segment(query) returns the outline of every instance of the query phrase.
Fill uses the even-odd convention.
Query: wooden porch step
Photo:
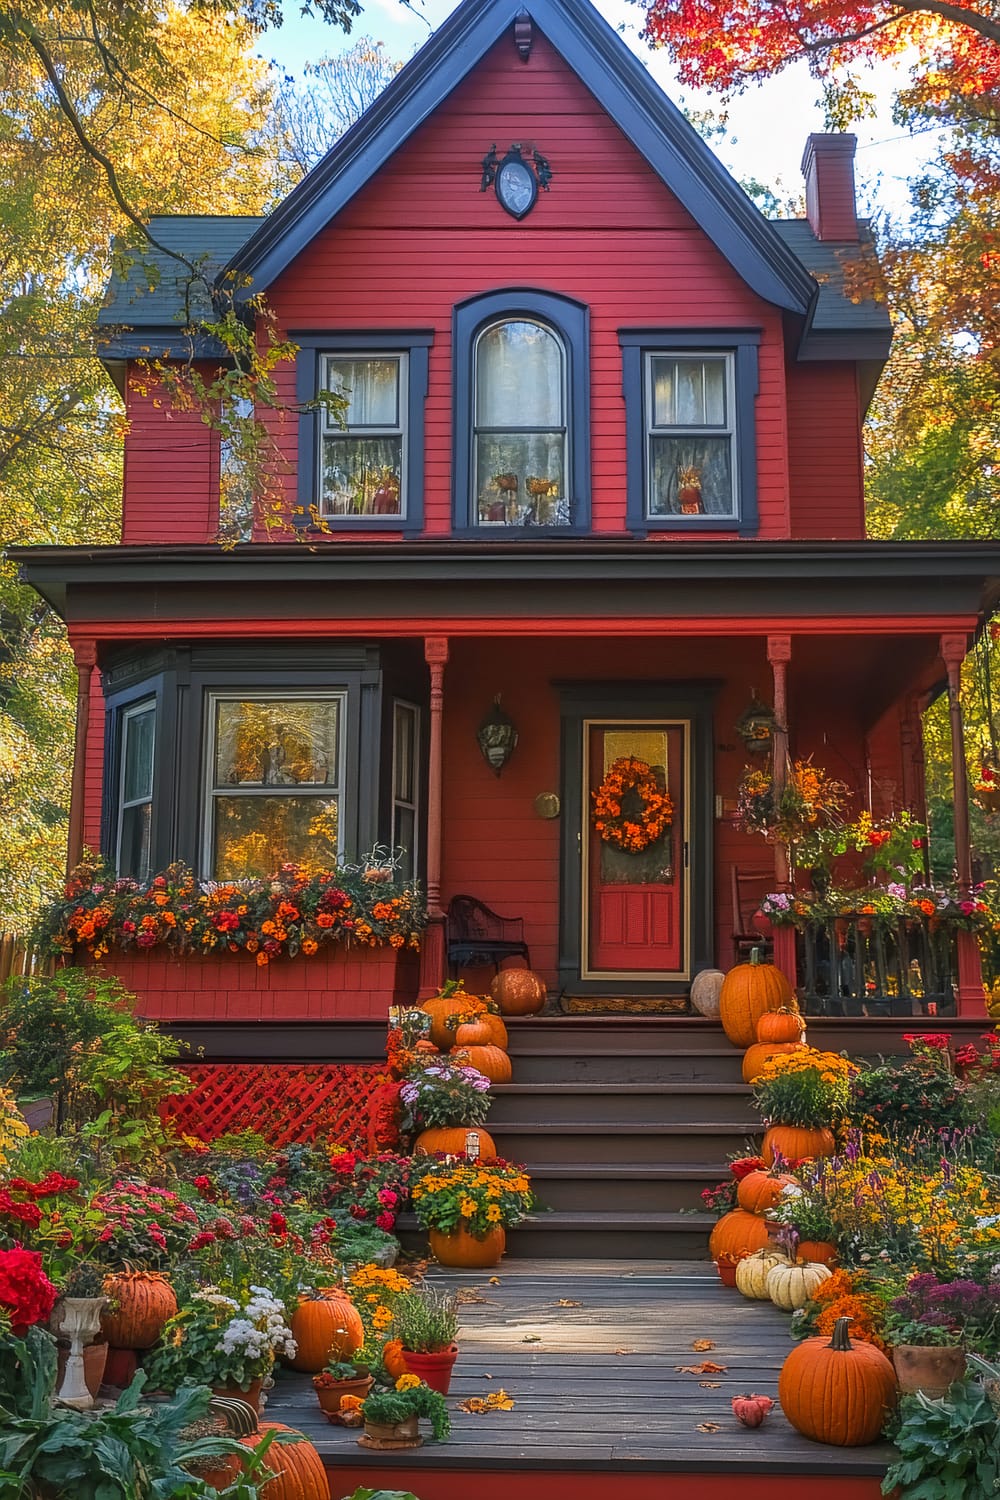
[[[511,1041],[510,1050],[515,1077],[518,1082],[658,1082],[682,1081],[714,1083],[741,1081],[742,1053],[731,1047],[684,1049],[654,1045],[650,1044],[632,1046],[618,1045],[601,1052],[557,1052],[549,1047],[536,1047]]]
[[[585,1212],[557,1212],[532,1216],[507,1234],[507,1254],[513,1257],[556,1256],[643,1259],[701,1259],[707,1255],[707,1239],[716,1221],[713,1215],[672,1212]]]
[[[701,1208],[699,1194],[703,1188],[713,1186],[729,1176],[727,1161],[698,1163],[675,1163],[670,1164],[588,1162],[584,1163],[534,1163],[531,1168],[533,1190],[543,1208],[564,1212],[606,1211],[609,1207],[620,1213],[678,1212]]]
[[[757,1149],[755,1141],[763,1132],[759,1123],[746,1127],[731,1121],[704,1121],[697,1123],[648,1123],[632,1120],[617,1120],[544,1123],[528,1118],[494,1122],[492,1116],[486,1124],[501,1156],[525,1163],[530,1171],[537,1160],[555,1163],[680,1164],[746,1154]]]
[[[734,1127],[755,1129],[759,1122],[749,1086],[741,1083],[683,1082],[656,1083],[582,1082],[513,1083],[494,1086],[488,1129],[502,1126],[512,1119],[529,1119],[542,1125],[595,1122],[608,1118],[623,1124],[679,1124],[698,1130],[702,1121],[728,1122]]]

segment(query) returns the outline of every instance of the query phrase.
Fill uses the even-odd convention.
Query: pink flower
[[[381,1230],[390,1231],[393,1229],[395,1222],[395,1216],[386,1210],[376,1216],[375,1223]]]

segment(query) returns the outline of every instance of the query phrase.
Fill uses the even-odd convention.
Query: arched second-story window
[[[568,434],[565,348],[556,331],[539,321],[515,316],[489,325],[477,335],[474,351],[473,485],[477,523],[481,526],[569,525],[570,517],[566,459]]]
[[[589,530],[589,384],[586,307],[553,294],[520,290],[487,294],[457,307],[455,317],[455,529],[505,536],[517,532],[574,533]]]

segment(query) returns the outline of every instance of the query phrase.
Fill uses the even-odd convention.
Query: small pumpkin
[[[448,1051],[455,1043],[456,1031],[459,1023],[458,1019],[463,1007],[463,994],[440,994],[427,1000],[419,1008],[431,1017],[429,1040],[439,1051]]]
[[[487,1012],[470,1021],[464,1022],[457,1027],[455,1040],[458,1047],[481,1046],[494,1046],[505,1049],[508,1045],[508,1035],[506,1026],[500,1016]]]
[[[805,1030],[805,1024],[801,1015],[796,1009],[788,1006],[782,1006],[777,1009],[764,1012],[760,1017],[757,1023],[756,1033],[757,1041],[763,1043],[799,1043]]]
[[[831,1131],[824,1127],[814,1128],[775,1124],[769,1127],[765,1134],[762,1149],[762,1156],[766,1165],[771,1166],[779,1155],[786,1162],[796,1162],[801,1160],[834,1155],[836,1148],[834,1137]]]
[[[387,1341],[382,1347],[382,1364],[387,1374],[395,1381],[408,1372],[402,1353],[402,1340],[395,1338]]]
[[[738,1264],[736,1270],[736,1287],[747,1299],[768,1301],[767,1278],[770,1271],[774,1266],[791,1264],[783,1253],[766,1249],[762,1249],[742,1259]]]
[[[774,1402],[769,1396],[750,1393],[733,1397],[731,1402],[733,1413],[744,1426],[751,1428],[759,1428],[774,1406]]]
[[[720,1010],[720,992],[725,979],[724,971],[716,969],[707,969],[701,971],[692,982],[690,993],[691,1006],[705,1018],[714,1020],[719,1018]]]
[[[330,1483],[323,1461],[314,1445],[305,1439],[287,1443],[271,1442],[262,1460],[265,1473],[262,1477],[268,1500],[329,1500]],[[219,1467],[201,1476],[208,1485],[219,1490],[227,1488],[239,1478],[243,1467],[238,1457],[230,1455],[220,1461]],[[254,1450],[268,1431],[287,1432],[295,1430],[278,1423],[262,1423],[254,1433],[236,1439],[248,1449]]]
[[[490,994],[498,1005],[502,1016],[516,1016],[535,1014],[543,1009],[547,996],[546,986],[537,974],[526,968],[508,968],[499,970],[492,983]]]
[[[343,1292],[331,1288],[322,1290],[318,1297],[301,1299],[289,1326],[298,1346],[296,1355],[286,1361],[292,1369],[317,1374],[331,1360],[346,1360],[364,1343],[364,1329],[358,1310]]]
[[[816,1264],[797,1264],[789,1263],[773,1267],[768,1273],[766,1285],[767,1295],[774,1305],[785,1311],[791,1312],[803,1307],[822,1283],[832,1276],[828,1266]]]
[[[757,1042],[748,1047],[744,1055],[742,1067],[743,1082],[754,1083],[768,1062],[776,1056],[801,1050],[804,1045],[800,1042],[775,1043],[771,1042]]]
[[[838,1259],[837,1248],[833,1243],[826,1241],[818,1241],[800,1240],[797,1247],[796,1256],[797,1260],[804,1263],[821,1264],[833,1267]]]
[[[724,1031],[731,1042],[743,1050],[755,1042],[757,1023],[764,1012],[788,1005],[793,999],[791,987],[783,973],[773,965],[761,962],[759,949],[753,948],[748,963],[737,965],[728,972],[720,992],[720,1017]]]
[[[896,1398],[896,1375],[888,1358],[871,1343],[860,1341],[852,1344],[848,1334],[850,1319],[838,1318],[831,1340],[822,1337],[805,1340],[790,1351],[779,1374],[778,1397],[787,1420],[803,1435],[815,1441],[840,1446],[858,1446],[876,1441],[882,1429],[887,1411],[893,1408]]]
[[[465,1062],[488,1078],[490,1082],[500,1084],[510,1082],[512,1077],[512,1066],[508,1054],[500,1047],[491,1045],[466,1047],[453,1049],[451,1056],[457,1061]]]
[[[139,1271],[122,1271],[106,1276],[102,1288],[108,1300],[101,1314],[101,1330],[110,1345],[121,1349],[144,1350],[151,1348],[161,1336],[165,1323],[178,1312],[178,1304],[174,1291],[166,1277],[158,1273]]]
[[[427,1127],[417,1135],[414,1142],[414,1151],[429,1154],[444,1154],[463,1157],[466,1155],[466,1142],[467,1134],[472,1131],[479,1135],[479,1158],[483,1160],[495,1159],[497,1155],[496,1145],[492,1137],[480,1126],[465,1127],[467,1126],[449,1127]]]
[[[709,1240],[709,1250],[711,1258],[717,1261],[724,1257],[735,1262],[765,1247],[769,1240],[769,1229],[762,1217],[738,1208],[722,1216],[714,1227]]]
[[[765,1214],[778,1203],[782,1196],[785,1187],[795,1185],[795,1179],[789,1175],[780,1173],[776,1174],[761,1170],[750,1172],[740,1180],[737,1191],[738,1206],[754,1214]]]

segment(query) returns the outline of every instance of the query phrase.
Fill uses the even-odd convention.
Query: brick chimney
[[[853,160],[856,148],[856,135],[835,133],[826,134],[815,133],[808,137],[801,166],[805,181],[807,216],[816,238],[826,241],[857,241],[859,237],[856,210]]]

